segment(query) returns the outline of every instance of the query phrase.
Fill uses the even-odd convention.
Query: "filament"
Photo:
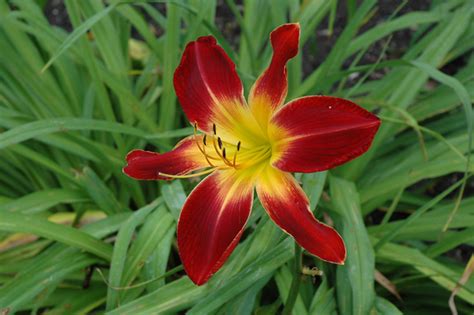
[[[240,151],[241,142],[239,141],[237,144],[235,154],[234,152],[233,162],[233,164],[232,162],[234,168],[236,168],[236,159],[238,151]]]
[[[215,151],[217,154],[222,160],[226,165],[233,167],[233,166],[221,153],[218,148],[216,142],[217,144],[216,138],[214,135],[213,140],[213,144]],[[222,141],[221,144],[222,146]],[[220,139],[219,137],[218,139]]]
[[[200,176],[205,175],[211,173],[217,169],[219,168],[215,167],[203,171],[201,172],[189,174],[181,175],[175,175],[159,172],[158,171],[158,176],[168,177],[169,178],[178,179],[191,178]]]

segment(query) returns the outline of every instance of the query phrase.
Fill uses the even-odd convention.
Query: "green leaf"
[[[56,287],[61,279],[73,271],[82,269],[89,265],[99,262],[81,249],[73,248],[60,244],[55,244],[44,251],[44,252],[25,264],[15,278],[0,287],[0,306],[8,306],[13,313],[21,306],[26,307],[30,305],[32,300],[41,292],[51,286]],[[112,216],[96,222],[87,225],[82,229],[89,236],[96,238],[100,238],[116,231],[119,227],[130,215],[121,214]]]
[[[109,275],[109,286],[107,292],[106,310],[111,310],[117,306],[119,295],[119,291],[114,288],[122,286],[122,277],[124,272],[128,249],[132,240],[133,234],[138,226],[143,223],[143,222],[150,213],[155,210],[160,203],[161,200],[155,200],[154,202],[136,211],[121,227],[119,231],[115,242]]]
[[[30,233],[66,244],[73,247],[79,248],[95,255],[108,261],[110,261],[112,257],[112,247],[98,239],[82,231],[73,228],[50,222],[42,218],[37,217],[33,215],[27,215],[11,212],[2,211],[0,214],[0,230],[3,231],[15,232]]]
[[[398,263],[413,267],[420,273],[428,277],[447,290],[452,291],[457,284],[458,279],[461,278],[462,270],[456,271],[449,267],[429,258],[422,254],[419,250],[405,246],[388,243],[377,252],[377,259],[385,261]],[[474,282],[470,282],[466,287],[461,287],[457,296],[466,301],[471,303],[474,299]]]
[[[110,215],[116,213],[130,211],[130,210],[126,208],[117,200],[112,192],[107,186],[97,175],[91,168],[85,167],[82,172],[76,175],[79,181],[88,193],[91,199],[98,205],[101,210]]]
[[[402,315],[403,313],[399,310],[392,303],[385,299],[377,296],[375,300],[375,305],[377,312],[377,314],[386,315]]]
[[[40,120],[23,125],[9,130],[0,134],[0,149],[4,148],[10,145],[18,143],[47,134],[58,132],[66,133],[66,132],[74,130],[96,130],[133,135],[139,137],[144,137],[146,136],[144,132],[138,129],[114,122],[76,118],[55,118],[57,119]]]
[[[146,262],[169,232],[175,230],[175,223],[173,218],[164,206],[162,206],[150,214],[141,229],[126,256],[125,268],[122,277],[122,286],[128,286],[138,277]],[[119,300],[124,303],[135,298],[136,293],[132,290],[119,291],[120,295]]]
[[[370,313],[374,305],[375,298],[374,283],[374,271],[375,263],[373,250],[361,214],[359,198],[355,185],[352,183],[332,176],[329,178],[331,197],[335,211],[341,216],[339,229],[346,245],[347,257],[344,265],[337,268],[337,290],[338,302],[340,310],[348,314],[358,314],[362,315]]]
[[[267,252],[259,258],[224,283],[219,288],[219,290],[215,290],[197,303],[194,307],[189,310],[188,314],[207,314],[217,309],[226,302],[229,301],[252,285],[258,280],[275,272],[277,268],[284,264],[287,261],[292,258],[292,249],[293,242],[287,239]],[[212,282],[208,284],[211,286]],[[213,281],[215,283],[217,279]]]
[[[290,289],[292,281],[292,277],[295,276],[287,266],[283,266],[275,273],[275,281],[277,285],[280,296],[284,299],[289,296]],[[293,312],[296,314],[309,314],[304,304],[304,302],[300,294],[298,294],[296,301],[293,307]]]
[[[110,5],[105,9],[99,12],[88,19],[73,31],[64,42],[60,45],[55,53],[44,66],[41,71],[42,72],[46,71],[53,63],[58,58],[68,49],[83,35],[88,31],[97,23],[111,12],[119,3],[115,3]]]
[[[186,199],[186,195],[183,188],[182,184],[178,179],[168,184],[164,184],[161,188],[161,192],[164,200],[175,220],[177,222],[185,201]]]
[[[62,203],[76,203],[89,201],[89,198],[80,191],[76,190],[58,189],[47,189],[49,190],[37,191],[12,201],[0,204],[0,212],[5,211],[20,212],[26,214],[32,214],[41,212]]]
[[[308,196],[310,203],[310,209],[314,210],[316,208],[324,188],[325,182],[326,184],[327,170],[322,172],[310,173],[302,175],[302,185],[304,190]]]
[[[207,286],[197,286],[186,277],[179,278],[181,279],[173,281],[154,292],[136,299],[132,302],[123,305],[111,311],[104,313],[108,315],[114,315],[134,313],[151,314],[157,314],[167,312],[177,312],[186,309],[200,299],[204,298],[210,290]]]

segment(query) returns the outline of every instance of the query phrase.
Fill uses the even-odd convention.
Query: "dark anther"
[[[219,149],[222,149],[222,141],[220,137],[218,137],[217,141],[218,139],[218,143]]]
[[[241,144],[240,140],[237,144],[237,151],[241,150],[240,149]]]
[[[197,122],[194,122],[194,130],[197,131]]]
[[[213,124],[213,132],[215,136],[216,134],[216,126],[217,125]]]
[[[207,135],[204,135],[203,139],[203,143],[206,147],[207,146],[206,141],[206,139]]]
[[[222,154],[224,159],[226,158],[226,151],[224,147]]]

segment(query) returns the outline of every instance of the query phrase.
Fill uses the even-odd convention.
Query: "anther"
[[[207,135],[204,135],[203,139],[203,143],[206,147],[207,145],[206,143]]]
[[[224,147],[222,153],[224,159],[226,159],[226,151]]]
[[[196,133],[197,129],[197,122],[194,122],[194,130]]]
[[[234,154],[233,159],[232,165],[235,169],[236,167],[236,160],[237,154],[240,150],[241,145],[241,141],[238,141],[236,148],[236,150]]]
[[[216,134],[216,126],[213,122],[213,132],[215,136]]]
[[[223,145],[222,141],[219,137],[213,136],[212,138],[213,142],[213,146],[216,153],[219,158],[223,161],[225,165],[229,166],[233,166],[230,161],[227,160],[227,159],[221,150],[223,149]],[[225,149],[224,150],[225,152]]]

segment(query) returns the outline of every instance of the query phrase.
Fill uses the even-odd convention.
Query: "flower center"
[[[199,172],[181,175],[164,174],[160,172],[159,175],[171,178],[190,178],[205,175],[211,173],[216,170],[232,169],[239,170],[247,169],[270,160],[272,153],[272,147],[269,142],[265,142],[257,144],[253,144],[244,148],[240,140],[235,143],[231,143],[223,140],[218,134],[217,126],[213,123],[213,129],[211,134],[198,134],[198,126],[196,122],[194,124],[194,140],[197,147],[202,154],[209,166],[209,167]]]
[[[213,123],[212,134],[206,134],[201,138],[197,133],[198,127],[196,123],[194,125],[194,137],[197,146],[205,158],[210,167],[222,169],[233,168],[237,170],[239,169],[243,169],[270,159],[272,151],[270,144],[264,144],[254,145],[250,147],[242,148],[242,144],[240,140],[233,144],[222,140],[222,139],[218,134],[217,125]]]
[[[233,153],[231,158],[229,154],[229,146],[224,144],[222,140],[217,134],[217,128],[215,124],[213,124],[213,134],[209,136],[209,141],[206,133],[202,138],[202,144],[198,138],[197,130],[198,130],[197,124],[195,121],[194,126],[194,138],[197,146],[205,158],[208,163],[210,167],[228,168],[228,167],[237,169],[237,155],[240,150],[241,146],[241,142],[239,140],[235,145],[231,145]],[[211,151],[208,151],[207,148],[208,144],[212,147]]]

